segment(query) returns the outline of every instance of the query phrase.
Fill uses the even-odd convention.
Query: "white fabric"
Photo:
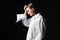
[[[37,14],[32,17],[33,18],[27,19],[27,18],[25,14],[17,14],[17,21],[16,22],[20,21],[21,19],[22,21],[22,22],[25,26],[29,27],[27,34],[26,40],[41,40],[43,36],[42,35],[42,31],[44,30],[42,30],[45,25],[43,19],[43,18],[40,14],[40,13]]]

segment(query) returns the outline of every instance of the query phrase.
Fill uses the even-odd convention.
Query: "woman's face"
[[[30,16],[34,15],[34,8],[31,8],[27,7],[27,11]]]

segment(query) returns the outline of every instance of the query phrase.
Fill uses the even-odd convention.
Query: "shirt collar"
[[[40,13],[38,13],[34,15],[31,19],[35,19],[36,17],[40,15]]]

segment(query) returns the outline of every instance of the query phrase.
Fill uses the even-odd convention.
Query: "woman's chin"
[[[30,14],[28,14],[31,16],[34,16]]]
[[[33,16],[31,13],[30,16]]]
[[[27,13],[31,16],[35,15],[33,14]]]

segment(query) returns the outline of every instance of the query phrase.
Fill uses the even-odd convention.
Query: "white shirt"
[[[22,21],[22,22],[25,26],[29,27],[27,34],[26,40],[42,40],[43,36],[42,32],[43,34],[43,29],[44,27],[45,28],[45,24],[43,20],[43,18],[40,14],[40,13],[37,14],[32,17],[33,18],[27,19],[27,16],[24,14],[17,14],[17,21],[16,22],[20,21],[21,19]],[[45,30],[45,29],[44,29],[44,30]]]

